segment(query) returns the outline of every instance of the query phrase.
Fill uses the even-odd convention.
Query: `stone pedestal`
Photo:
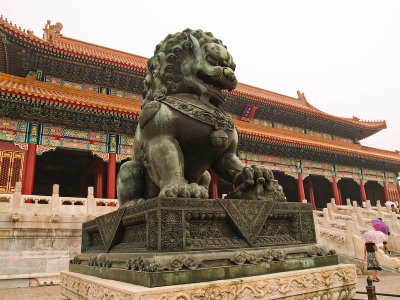
[[[221,199],[192,199],[154,198],[118,210],[83,224],[82,239],[82,253],[71,260],[68,273],[64,273],[63,285],[67,296],[71,299],[103,299],[104,295],[110,298],[115,289],[115,299],[153,299],[212,298],[211,296],[236,299],[243,298],[276,298],[314,293],[318,296],[331,293],[335,299],[348,297],[352,289],[347,287],[350,276],[356,275],[354,266],[338,266],[335,251],[316,245],[312,206],[305,203],[276,202],[263,200]],[[95,288],[91,289],[89,283],[91,279]],[[95,284],[96,279],[104,284]],[[107,288],[102,291],[102,286],[107,284]]]
[[[185,284],[223,279],[230,279],[327,266],[338,264],[335,252],[316,245],[312,208],[310,204],[267,201],[268,200],[153,198],[118,210],[82,224],[82,253],[71,260],[69,271],[110,280],[114,280],[151,287]]]
[[[222,249],[232,249],[310,244],[316,243],[312,206],[306,203],[293,203],[258,200],[224,199],[162,198],[153,198],[131,206],[123,208],[83,224],[82,229],[82,253],[132,253],[143,251],[165,252],[170,251],[188,251]]]
[[[356,291],[356,284],[357,280],[356,269],[354,265],[337,265],[331,266],[302,270],[226,280],[221,280],[189,284],[150,288],[112,280],[108,280],[72,272],[62,272],[60,281],[61,293],[70,300],[102,299],[137,300],[183,300],[234,299],[238,300],[243,299],[297,299],[352,299]]]

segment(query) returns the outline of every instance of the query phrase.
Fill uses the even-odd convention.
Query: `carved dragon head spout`
[[[225,99],[222,94],[222,90],[226,89],[232,90],[236,87],[237,81],[234,73],[235,67],[232,57],[221,41],[213,37],[212,33],[206,33],[200,30],[195,30],[187,29],[182,32],[167,36],[155,49],[154,56],[149,59],[148,64],[148,69],[144,84],[144,104],[150,101],[157,100],[161,100],[169,94],[188,93],[195,93],[202,102],[219,107],[224,103]]]

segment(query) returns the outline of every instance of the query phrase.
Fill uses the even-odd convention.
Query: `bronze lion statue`
[[[234,73],[236,67],[231,55],[221,41],[208,32],[188,29],[181,32],[169,35],[157,45],[153,57],[149,58],[147,73],[144,83],[143,102],[138,126],[135,134],[132,159],[121,166],[117,180],[117,192],[121,207],[138,200],[156,197],[209,198],[208,189],[211,177],[207,170],[212,170],[220,177],[236,186],[236,192],[230,193],[227,197],[246,199],[262,199],[280,201],[286,201],[281,187],[273,177],[272,171],[265,167],[245,167],[236,155],[238,140],[238,133],[231,119],[223,112],[222,105],[226,102],[221,90],[233,90],[238,83]]]

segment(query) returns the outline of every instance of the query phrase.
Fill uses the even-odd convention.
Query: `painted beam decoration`
[[[81,150],[87,150],[100,157],[104,160],[108,160],[108,153],[112,152],[117,154],[117,161],[123,160],[128,158],[132,155],[133,137],[122,135],[115,135],[104,133],[85,130],[81,130],[45,124],[38,124],[4,119],[0,119],[0,141],[10,142],[22,149],[26,151],[28,143],[36,143],[38,146],[36,152],[39,156],[45,152],[54,150],[57,148],[65,148]]]
[[[268,155],[261,155],[257,154],[238,151],[237,155],[241,161],[247,165],[263,165],[269,168],[274,171],[279,171],[291,176],[297,178],[297,174],[299,171],[300,164],[299,166],[298,160],[287,158],[270,156]]]
[[[334,168],[335,167],[331,164],[327,163],[323,163],[306,160],[301,160],[302,169],[302,173],[304,174],[311,175],[318,175],[326,177],[329,181],[331,181],[331,177],[335,177]]]
[[[339,165],[335,165],[336,177],[341,178],[349,178],[353,179],[358,182],[361,178],[362,180],[362,171],[360,168],[347,166]]]
[[[297,172],[307,175],[317,175],[326,177],[330,182],[334,176],[338,180],[342,178],[347,178],[352,179],[357,182],[361,179],[368,181],[375,181],[380,183],[387,182],[393,184],[394,187],[397,182],[395,172],[387,172],[367,169],[363,169],[351,166],[339,165],[318,162],[307,160],[301,160],[290,158],[278,157],[267,155],[261,155],[242,151],[238,151],[237,155],[242,162],[248,165],[264,165],[275,171],[279,171],[291,176],[296,177]]]
[[[241,120],[243,121],[250,122],[254,114],[258,107],[256,106],[247,104],[243,114],[242,113]]]
[[[42,76],[42,71],[38,70],[36,74],[36,79],[44,82],[53,84],[63,86],[80,90],[88,91],[97,93],[101,93],[134,100],[142,101],[142,96],[134,93],[100,86],[92,84],[83,83],[75,82],[47,75]]]
[[[385,173],[382,171],[367,169],[362,169],[363,173],[363,179],[368,180],[380,182],[384,182],[385,180]]]

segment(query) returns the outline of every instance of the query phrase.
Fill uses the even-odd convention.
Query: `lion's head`
[[[200,30],[195,30],[187,29],[182,32],[168,35],[162,42],[157,45],[154,52],[154,56],[150,58],[147,64],[147,74],[144,83],[144,104],[154,100],[161,100],[169,94],[186,93],[194,93],[198,95],[201,101],[208,102],[219,108],[225,101],[221,91],[225,89],[232,90],[236,87],[237,81],[234,73],[235,67],[232,57],[220,40],[214,38],[211,33]]]

